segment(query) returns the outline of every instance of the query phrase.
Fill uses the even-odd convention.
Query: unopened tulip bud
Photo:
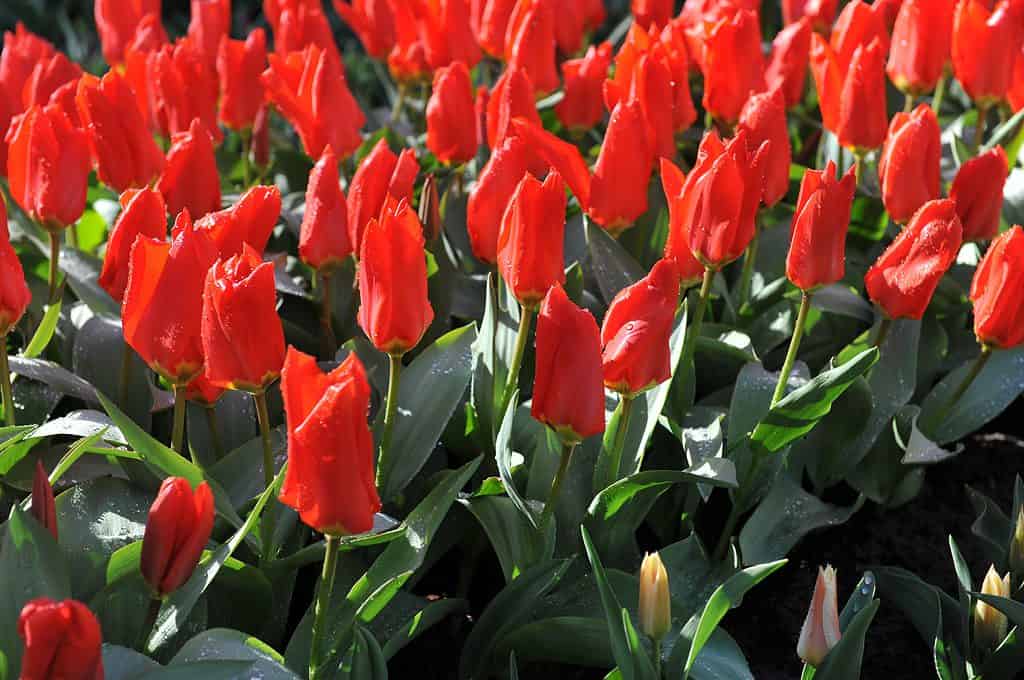
[[[41,461],[38,460],[33,481],[31,500],[31,513],[36,520],[53,535],[54,540],[58,540],[58,533],[56,519],[55,503],[53,490]]]
[[[974,639],[976,648],[983,653],[994,651],[1006,636],[1008,627],[1006,615],[983,601],[978,601],[975,606],[974,617]],[[1000,577],[993,564],[988,571],[983,582],[981,590],[982,594],[1006,598],[1010,598],[1010,574]]]
[[[815,667],[819,666],[834,646],[839,642],[841,635],[839,625],[836,580],[836,570],[829,565],[819,569],[818,575],[810,607],[802,628],[797,647],[798,656],[806,663]]]
[[[1019,583],[1024,583],[1024,507],[1022,507],[1018,515],[1009,551],[1009,566],[1012,573],[1016,578]]]
[[[424,235],[427,242],[432,242],[438,238],[443,228],[443,224],[440,209],[440,199],[437,186],[437,181],[434,175],[430,174],[426,179],[421,191],[418,209],[418,216],[423,227]]]
[[[667,572],[659,555],[656,551],[652,554],[645,554],[640,570],[639,615],[641,631],[654,640],[661,640],[671,627],[671,602]]]

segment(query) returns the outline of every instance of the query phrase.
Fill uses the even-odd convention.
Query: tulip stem
[[[706,267],[700,290],[698,302],[693,318],[685,338],[683,352],[680,365],[686,367],[693,359],[696,347],[696,342],[699,335],[708,304],[712,285],[716,271],[710,267]]]
[[[600,490],[618,481],[621,469],[621,461],[630,419],[634,397],[623,393],[616,409],[618,416],[617,425],[605,479],[600,482]]]
[[[399,84],[397,90],[397,95],[390,115],[389,126],[393,126],[399,119],[403,110],[407,94],[407,87],[403,84]]]
[[[659,680],[662,676],[662,661],[661,657],[662,653],[662,646],[661,639],[652,637],[654,669],[655,669],[655,677]]]
[[[263,471],[265,488],[269,488],[273,484],[275,475],[273,456],[273,450],[270,433],[270,423],[265,391],[261,390],[253,394],[256,405],[263,451]],[[262,559],[268,562],[274,558],[272,542],[274,537],[276,518],[275,507],[268,506],[261,520],[261,537]]]
[[[741,307],[749,301],[750,294],[755,262],[757,257],[760,231],[760,224],[758,223],[754,236],[747,248],[741,273],[739,284],[739,306]]]
[[[513,357],[510,365],[505,388],[498,413],[498,418],[502,419],[514,392],[518,387],[521,365],[524,357],[532,321],[533,310],[525,306],[520,307],[520,318]]]
[[[877,335],[874,341],[873,345],[881,351],[884,343],[888,335],[892,325],[892,320],[888,318],[883,318],[880,323]]]
[[[905,96],[904,107],[903,109],[904,113],[909,113],[913,111],[915,99],[912,93],[906,93]]]
[[[249,160],[252,136],[252,129],[245,129],[240,132],[241,142],[241,158],[243,178],[243,188],[247,190],[250,186],[251,175],[250,160]]]
[[[987,120],[989,109],[989,105],[985,104],[979,104],[977,111],[977,118],[974,132],[974,136],[972,140],[972,150],[977,152],[981,146],[986,128]]]
[[[70,224],[67,229],[67,239],[69,247],[77,249],[78,247],[78,243],[77,224]]]
[[[540,519],[539,528],[543,531],[554,512],[566,474],[570,465],[571,459],[576,446],[577,442],[563,440],[559,467],[553,480],[551,488]]]
[[[933,429],[937,427],[943,422],[970,387],[986,365],[992,354],[992,348],[988,346],[982,346],[981,352],[973,363],[967,374],[947,400],[922,429],[925,434],[931,434]]]
[[[174,387],[174,400],[173,419],[172,442],[172,449],[182,455],[184,439],[186,407],[187,401],[185,396],[186,388],[186,383],[176,383]]]
[[[811,293],[804,290],[793,334],[771,402],[771,407],[775,406],[785,395],[789,377],[792,371],[802,339],[811,305]]]
[[[337,347],[337,341],[333,326],[332,312],[333,308],[333,294],[332,275],[328,272],[320,272],[321,301],[322,305],[321,314],[321,350],[325,359],[329,360],[334,357]]]
[[[59,266],[60,244],[60,236],[58,232],[53,231],[49,231],[50,247],[49,278],[49,304],[54,304],[61,298],[61,292],[59,286]]]
[[[335,577],[339,547],[339,541],[338,537],[327,535],[325,552],[322,571],[316,597],[310,654],[309,680],[318,680],[321,676],[320,672],[324,664],[323,653],[326,613],[329,607]]]
[[[948,79],[948,75],[945,74],[939,79],[933,97],[931,105],[933,110],[937,116],[939,116],[947,87]]]
[[[713,554],[713,562],[721,561],[724,557],[730,543],[730,540],[735,530],[740,516],[738,511],[739,505],[737,500],[734,500],[733,504]]]
[[[378,489],[382,489],[384,482],[384,475],[389,459],[394,422],[397,411],[402,364],[402,354],[392,354],[388,356],[390,361],[389,372],[389,379],[385,410],[384,422],[376,473],[376,481]]]
[[[139,651],[145,651],[146,644],[151,636],[163,601],[158,597],[151,597],[148,604],[146,617],[140,632],[140,637],[138,647]]]
[[[10,371],[7,350],[7,335],[2,335],[3,341],[3,346],[0,352],[0,376],[3,401],[4,415],[5,424],[10,427],[16,425]]]
[[[208,428],[210,432],[215,455],[218,461],[224,456],[224,451],[216,409],[216,404],[204,404],[203,406],[206,416]]]
[[[864,154],[858,151],[853,151],[854,161],[854,165],[856,186],[859,187],[862,181],[863,177]]]

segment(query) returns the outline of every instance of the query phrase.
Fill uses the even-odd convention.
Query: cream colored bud
[[[1009,556],[1008,560],[1011,573],[1016,577],[1018,583],[1024,582],[1024,506],[1022,506],[1018,515],[1009,551]]]
[[[979,600],[975,605],[974,618],[974,632],[975,646],[980,650],[986,652],[993,651],[1002,641],[1006,637],[1008,626],[1007,618],[1003,613],[991,606]],[[1009,598],[1010,594],[1010,577],[1007,573],[1002,579],[996,571],[994,566],[990,566],[983,582],[981,592],[987,595]]]
[[[655,640],[661,640],[671,627],[671,612],[670,595],[667,571],[657,552],[650,554],[646,554],[643,560],[640,573],[639,612],[640,626],[643,633]]]
[[[806,663],[815,667],[819,666],[831,650],[839,641],[841,637],[838,614],[836,575],[836,570],[829,565],[819,570],[811,603],[801,631],[797,647],[798,656]]]

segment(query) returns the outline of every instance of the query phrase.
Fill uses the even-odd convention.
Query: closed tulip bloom
[[[236,204],[226,209],[206,215],[195,223],[196,229],[204,231],[209,234],[217,249],[219,257],[223,259],[241,253],[246,244],[259,254],[263,253],[281,213],[281,199],[280,190],[275,186],[257,186],[250,189],[240,197]]]
[[[156,596],[163,597],[179,589],[191,576],[210,538],[214,521],[214,502],[213,495],[207,483],[202,481],[193,491],[190,481],[180,477],[169,477],[164,480],[149,511],[143,541],[140,566],[143,577]]]
[[[531,159],[529,167],[536,174],[542,173],[546,168],[543,164],[555,169],[564,180],[578,200],[581,207],[589,204],[591,181],[589,169],[577,146],[563,140],[540,126],[530,123],[523,118],[512,119],[515,134],[526,142],[531,153],[539,157],[541,166],[535,159]]]
[[[842,280],[845,273],[845,244],[856,186],[855,170],[851,168],[837,181],[835,163],[830,160],[824,171],[808,170],[804,175],[795,213],[791,225],[791,242],[786,264],[786,276],[800,289],[807,291]]]
[[[419,5],[419,28],[426,61],[430,69],[435,71],[461,61],[470,69],[480,61],[482,55],[472,30],[470,22],[469,0],[433,0]]]
[[[271,157],[270,134],[270,112],[268,104],[264,104],[260,108],[254,121],[252,140],[252,152],[254,164],[259,168],[266,168],[269,166]]]
[[[771,151],[766,158],[763,193],[764,204],[769,207],[779,202],[785,195],[789,187],[789,173],[792,157],[792,153],[786,117],[785,98],[780,90],[776,89],[770,91],[754,95],[747,102],[741,112],[738,127],[746,132],[748,146],[755,151],[766,141],[771,143]]]
[[[681,199],[686,180],[684,173],[670,161],[663,158],[661,162],[661,174],[662,184],[669,212],[669,231],[664,252],[664,257],[673,261],[682,286],[688,287],[701,281],[706,268],[693,254],[689,247],[689,217],[684,212],[686,203]]]
[[[948,197],[955,202],[963,228],[963,237],[965,241],[980,241],[993,239],[999,232],[1003,201],[1003,189],[1008,176],[1009,166],[1007,155],[1001,146],[997,146],[968,160],[962,165],[953,181]]]
[[[363,236],[358,279],[361,300],[358,315],[359,325],[379,351],[393,355],[402,355],[417,345],[435,316],[428,298],[426,260],[424,251],[425,241],[421,224],[406,198],[396,202],[393,197],[388,199],[380,218],[371,220]]]
[[[273,262],[265,262],[253,248],[245,243],[241,253],[217,262],[207,273],[202,299],[202,345],[205,358],[205,376],[214,386],[259,393],[278,377],[284,360],[285,346],[281,321],[277,313],[274,268]]]
[[[705,88],[703,102],[705,107],[716,119],[729,123],[736,121],[750,93],[764,90],[764,64],[761,55],[761,37],[760,26],[756,13],[749,11],[737,11],[730,18],[724,19],[712,28],[705,44],[704,59]]]
[[[213,140],[208,130],[199,119],[195,119],[187,132],[177,134],[173,137],[162,174],[156,185],[164,197],[170,214],[175,215],[186,209],[192,215],[203,216],[221,208],[220,176],[215,155]]]
[[[390,149],[386,140],[382,138],[361,162],[354,175],[348,189],[348,223],[349,237],[356,254],[360,253],[363,235],[370,220],[380,217],[387,195],[399,200],[412,199],[414,186],[419,169],[414,150],[405,148],[397,157]]]
[[[56,542],[58,539],[58,529],[56,519],[55,503],[53,489],[41,461],[37,460],[33,481],[31,496],[31,514],[41,525],[50,532]]]
[[[28,30],[20,21],[13,31],[5,31],[3,41],[3,49],[0,53],[0,86],[6,94],[6,98],[13,101],[16,105],[13,112],[22,112],[22,94],[28,81],[37,67],[49,61],[58,53],[53,44]]]
[[[1014,226],[994,240],[975,272],[969,296],[974,304],[974,330],[979,342],[987,346],[1008,350],[1024,343],[1024,298],[1020,293],[1024,284],[1024,232],[1019,226]]]
[[[561,5],[561,13],[555,23],[555,37],[558,50],[562,55],[575,55],[583,48],[586,29],[586,15],[585,0],[569,0]]]
[[[66,114],[58,107],[50,105],[45,107],[35,106],[13,121],[7,132],[8,156],[7,172],[12,197],[33,220],[49,231],[56,231],[75,223],[84,212],[91,164],[86,134],[73,126]]]
[[[828,654],[838,643],[842,635],[839,626],[837,595],[836,572],[830,565],[819,570],[811,603],[800,633],[797,649],[799,657],[806,663],[814,667],[820,666]]]
[[[940,197],[941,191],[940,167],[941,163],[941,130],[934,110],[928,104],[921,104],[911,114],[897,113],[892,119],[887,140],[879,161],[879,175],[885,207],[894,221],[903,225],[926,202]]]
[[[522,69],[528,74],[537,94],[545,94],[558,88],[559,82],[556,64],[555,15],[553,3],[549,0],[519,0],[510,19],[505,39],[505,59],[509,68]]]
[[[809,19],[801,19],[778,33],[774,40],[771,56],[766,69],[765,80],[769,89],[781,89],[784,95],[787,108],[792,108],[801,102],[804,96],[811,43],[812,30]]]
[[[391,6],[395,14],[395,29],[396,43],[388,56],[388,68],[393,78],[400,83],[416,83],[427,80],[431,74],[427,63],[425,47],[420,37],[419,22],[412,3],[395,3]]]
[[[367,119],[349,90],[340,60],[321,48],[311,45],[301,52],[290,53],[286,56],[269,55],[270,67],[261,77],[269,100],[296,129],[307,155],[317,159],[329,144],[342,160],[352,154],[362,143],[360,131]]]
[[[57,602],[44,597],[29,601],[20,612],[17,627],[18,635],[24,642],[24,653],[21,660],[20,680],[103,680],[104,676],[102,661],[102,635],[99,622],[86,605],[71,599]]]
[[[839,0],[782,0],[782,10],[784,22],[787,26],[797,23],[806,17],[814,30],[820,33],[827,34],[835,20],[838,9]]]
[[[31,301],[31,293],[27,285],[21,261],[10,242],[8,227],[6,204],[0,198],[0,336],[6,336],[21,318]]]
[[[671,259],[662,259],[657,262],[646,277],[619,292],[610,305],[601,329],[603,352],[603,373],[605,386],[609,389],[631,396],[656,386],[671,377],[670,340],[675,313],[679,298],[679,276]]]
[[[206,233],[196,230],[186,212],[177,217],[172,242],[142,236],[136,239],[130,254],[128,283],[125,291],[122,312],[125,340],[152,369],[175,385],[185,385],[203,369],[203,354],[201,338],[202,292],[207,273],[217,258],[215,245]]]
[[[504,57],[505,38],[509,21],[517,0],[478,0],[478,15],[475,28],[477,39],[480,45],[488,55],[500,59]]]
[[[952,59],[954,71],[957,79],[977,106],[988,106],[1000,102],[1006,95],[1011,83],[1015,61],[1020,50],[1022,38],[1021,19],[1009,0],[1002,0],[990,11],[990,4],[982,0],[962,0],[957,6],[954,18],[952,40]]]
[[[288,465],[279,500],[296,510],[305,524],[320,532],[330,535],[360,534],[372,530],[374,516],[381,506],[374,480],[374,443],[367,421],[371,391],[362,363],[353,352],[338,367],[326,374],[320,370],[315,358],[290,347],[282,372],[281,388],[287,422],[288,444]]]
[[[219,95],[219,85],[216,71],[213,65],[189,38],[181,38],[173,45],[167,45],[149,55],[146,61],[146,73],[150,115],[155,129],[164,137],[173,138],[175,134],[187,131],[195,119],[200,119],[215,143],[220,144],[222,134],[217,124],[217,106]]]
[[[466,224],[472,250],[476,259],[488,264],[496,264],[498,256],[498,242],[502,221],[509,199],[515,192],[524,175],[528,172],[534,156],[527,142],[517,136],[508,136],[492,154],[480,174],[475,185],[468,198]]]
[[[333,4],[339,15],[358,37],[367,53],[378,60],[385,60],[395,44],[395,19],[390,0],[334,0]]]
[[[1008,629],[1008,619],[1004,613],[985,602],[978,600],[973,607],[973,638],[976,648],[987,654],[996,649],[1005,639]],[[982,594],[1010,599],[1012,592],[1009,572],[1001,578],[993,565],[991,565],[982,583],[981,590]]]
[[[125,51],[132,40],[139,24],[146,15],[159,17],[161,12],[161,0],[94,0],[94,17],[105,60],[112,67],[118,66],[123,62]]]
[[[655,552],[644,556],[641,567],[638,612],[641,631],[650,638],[660,641],[671,628],[671,597],[667,572],[659,555]]]
[[[311,171],[306,192],[306,206],[300,230],[299,253],[301,260],[316,270],[328,271],[338,266],[353,254],[353,246],[349,236],[347,217],[348,207],[339,182],[338,159],[328,145],[323,155]]]
[[[187,34],[196,45],[211,65],[216,62],[221,42],[230,35],[231,21],[231,0],[191,0],[190,9],[190,21]]]
[[[589,312],[574,305],[560,285],[555,285],[548,292],[541,305],[536,328],[536,365],[531,410],[532,417],[555,430],[564,441],[577,442],[605,431],[605,406],[601,360],[600,336],[596,321]]]
[[[1017,54],[1015,61],[1014,70],[1010,87],[1007,93],[1007,100],[1015,114],[1024,108],[1024,44],[1021,49]],[[0,125],[2,125],[2,112],[0,112]]]
[[[496,83],[487,100],[486,113],[486,140],[489,148],[496,149],[511,131],[511,120],[516,117],[521,117],[540,126],[542,122],[535,101],[533,87],[527,74],[523,70],[506,69]]]
[[[850,67],[855,52],[859,47],[868,45],[877,38],[882,48],[883,57],[889,51],[889,35],[885,22],[882,2],[876,2],[870,5],[862,0],[851,0],[843,9],[835,23],[829,41],[844,72]]]
[[[811,65],[818,89],[824,126],[837,135],[842,146],[860,151],[878,148],[884,142],[888,123],[885,94],[884,46],[877,38],[869,44],[856,47],[846,72],[842,70],[842,63],[837,54],[817,35],[813,37]]]
[[[951,58],[953,18],[957,0],[904,0],[895,23],[887,67],[889,78],[901,91],[917,96],[934,90]]]
[[[158,127],[151,110],[149,65],[150,57],[167,45],[169,41],[158,16],[148,14],[139,25],[135,36],[125,52],[123,67],[123,72],[135,95],[138,107],[148,125],[155,132]]]
[[[97,282],[118,302],[122,301],[128,284],[131,249],[139,235],[160,241],[167,237],[167,216],[165,203],[159,191],[149,188],[138,190],[129,190],[120,195],[121,211],[109,236],[102,269]]]
[[[22,99],[22,110],[26,110],[34,105],[44,106],[49,103],[53,94],[60,88],[68,83],[76,81],[81,77],[83,72],[80,66],[72,61],[63,53],[57,52],[35,66],[20,93],[16,93]]]
[[[889,319],[905,318],[918,319],[922,317],[940,280],[954,261],[962,243],[962,229],[953,200],[935,200],[924,205],[866,273],[865,282],[869,297],[880,306]]]
[[[654,24],[661,27],[665,26],[672,17],[674,6],[674,0],[631,0],[631,9],[635,22],[641,26],[648,27]]]
[[[642,107],[636,100],[618,103],[613,110],[590,185],[590,199],[586,206],[588,215],[605,229],[613,233],[618,233],[633,225],[636,220],[648,210],[648,187],[654,164],[654,153]]]
[[[636,72],[631,84],[629,97],[640,104],[647,127],[647,137],[655,157],[673,158],[676,153],[674,118],[673,108],[664,104],[673,101],[672,73],[667,63],[651,54],[643,54],[636,64]]]
[[[82,77],[77,86],[76,102],[80,119],[88,135],[89,146],[101,181],[121,193],[130,188],[146,186],[160,174],[165,160],[139,110],[132,90],[125,78],[119,72],[111,70],[101,80],[91,76]]]
[[[612,48],[610,43],[605,42],[597,46],[593,45],[588,48],[586,55],[582,58],[564,61],[561,67],[564,80],[564,97],[555,107],[555,112],[562,125],[572,131],[578,132],[593,129],[604,117],[602,86],[607,76],[611,64]]]
[[[310,46],[314,46],[329,54],[331,59],[340,64],[340,54],[334,41],[332,29],[322,6],[322,0],[282,0],[275,11],[266,9],[274,2],[264,2],[265,12],[274,36],[275,51],[280,55],[302,51]]]
[[[563,181],[556,171],[551,171],[543,183],[528,173],[523,176],[509,202],[503,217],[497,248],[498,268],[510,290],[525,308],[536,308],[552,286],[564,282],[563,240],[566,200]]]
[[[427,146],[442,163],[459,165],[469,161],[476,155],[478,144],[474,94],[468,68],[464,62],[456,62],[450,66],[439,69],[434,76],[433,91],[426,109],[427,133]]]
[[[264,102],[264,89],[261,76],[267,64],[266,36],[263,29],[254,29],[244,41],[225,39],[220,46],[217,61],[217,67],[222,95],[219,116],[220,122],[230,129],[241,131],[253,128],[258,113]]]

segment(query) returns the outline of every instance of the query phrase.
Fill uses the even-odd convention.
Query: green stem
[[[187,402],[185,397],[186,385],[183,383],[174,385],[174,400],[172,442],[172,449],[181,455],[183,451],[185,425],[186,406]]]
[[[771,406],[774,407],[785,395],[789,377],[796,359],[804,332],[807,319],[811,305],[811,293],[804,290],[794,331],[785,360],[780,373],[778,382],[772,398]]]
[[[204,404],[203,407],[206,416],[208,428],[210,432],[215,455],[218,460],[224,456],[224,451],[215,404]]]
[[[309,675],[309,680],[317,680],[321,677],[321,671],[324,664],[322,647],[325,643],[325,633],[326,615],[329,605],[334,582],[339,551],[339,541],[337,537],[327,535],[326,540],[326,547],[320,581],[316,597],[310,654]]]
[[[133,359],[131,347],[125,344],[122,353],[119,381],[118,404],[123,409],[127,408],[129,390],[132,377]]]
[[[49,304],[54,304],[61,298],[61,291],[59,287],[59,266],[60,244],[60,236],[59,232],[53,231],[49,231],[50,247],[49,278]]]
[[[946,91],[948,82],[948,75],[944,73],[937,85],[933,97],[931,105],[937,116],[941,113],[941,108]]]
[[[269,488],[273,483],[275,474],[270,429],[269,413],[267,405],[265,392],[261,390],[253,394],[254,400],[256,405],[263,452],[263,464],[264,488]],[[276,514],[272,505],[268,505],[260,522],[261,534],[262,560],[267,563],[274,558],[273,542],[276,520]]]
[[[758,219],[757,228],[753,238],[747,248],[745,256],[739,284],[739,302],[740,308],[749,301],[753,273],[758,251],[760,230],[760,219]]]
[[[906,93],[905,98],[903,111],[906,113],[909,113],[913,110],[915,99],[912,93]]]
[[[542,531],[552,515],[557,504],[561,489],[570,464],[573,453],[577,444],[576,442],[563,440],[560,463],[551,487],[548,498],[543,510],[539,526]]]
[[[662,676],[662,643],[660,638],[658,639],[652,638],[655,676],[659,680]]]
[[[9,363],[7,349],[7,335],[3,336],[3,346],[0,350],[0,382],[0,388],[2,392],[5,423],[8,427],[16,425]]]
[[[698,304],[692,321],[685,337],[683,352],[680,365],[687,366],[693,359],[697,340],[707,308],[713,281],[716,271],[708,266],[705,271],[699,295]]]
[[[67,227],[67,237],[68,245],[73,248],[78,249],[78,239],[77,228],[76,224],[72,224]]]
[[[606,479],[602,480],[601,487],[602,489],[618,481],[621,469],[621,461],[630,419],[634,397],[630,395],[623,394],[617,407],[618,415],[617,427],[610,456]]]
[[[714,129],[715,123],[714,118],[710,111],[706,111],[705,116],[704,122],[705,132],[710,131]]]
[[[380,451],[377,464],[376,479],[378,489],[382,488],[384,481],[383,475],[389,461],[394,422],[397,410],[402,364],[402,355],[393,354],[388,356],[390,361],[388,391],[387,391],[383,434],[382,432]]]
[[[502,397],[498,414],[499,419],[503,417],[514,392],[518,387],[521,365],[524,357],[531,326],[533,310],[521,305],[520,312],[520,319],[514,352],[510,366],[505,388]]]
[[[243,183],[244,189],[249,189],[251,177],[250,158],[249,160],[251,146],[252,134],[252,128],[240,131],[241,141],[241,157],[243,177]]]
[[[151,597],[148,605],[146,617],[140,631],[141,636],[137,648],[141,651],[145,651],[146,644],[151,636],[163,601],[157,597]]]
[[[874,341],[873,345],[880,350],[881,350],[892,326],[892,319],[888,318],[883,318],[880,323],[877,335]]]
[[[981,352],[973,363],[968,373],[948,399],[929,421],[922,430],[926,434],[931,434],[933,430],[941,424],[951,412],[955,406],[967,391],[984,368],[992,354],[992,348],[988,346],[983,346]]]
[[[854,160],[855,176],[856,186],[859,187],[862,181],[863,177],[864,154],[858,151],[853,151]]]
[[[977,109],[977,118],[974,132],[974,136],[972,140],[972,151],[977,152],[982,143],[986,127],[989,108],[988,104],[980,104]]]
[[[735,498],[733,504],[713,554],[713,560],[717,562],[723,559],[730,543],[731,538],[739,520],[739,513],[737,510],[739,505]]]
[[[397,96],[390,115],[390,125],[394,125],[398,121],[403,110],[406,98],[406,86],[403,84],[399,84],[398,87]]]
[[[319,272],[321,291],[321,349],[324,359],[331,360],[337,351],[337,341],[333,326],[333,288],[331,274],[327,272]]]

